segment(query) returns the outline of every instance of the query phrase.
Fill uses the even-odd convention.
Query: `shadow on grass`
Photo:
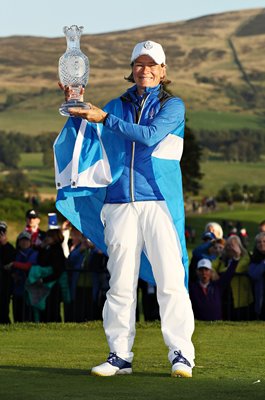
[[[91,368],[85,370],[81,369],[61,368],[43,367],[25,366],[0,365],[0,373],[1,370],[21,372],[35,372],[55,375],[72,376],[86,376],[90,377],[94,379],[101,379],[102,377],[96,377],[91,375]],[[117,376],[117,379],[123,378],[131,376],[136,377],[148,377],[153,378],[157,377],[164,378],[170,377],[170,373],[150,372],[145,371],[143,372],[135,372],[131,375],[121,375]],[[104,377],[104,378],[114,378],[112,377]]]
[[[61,375],[70,375],[68,376],[77,375],[87,375],[89,371],[85,370],[76,369],[64,368],[56,368],[46,367],[22,366],[0,365],[0,371],[2,370],[22,372],[34,372],[49,373]]]
[[[207,398],[207,400],[246,400],[253,398],[260,400],[264,400],[264,382],[262,378],[255,385],[251,378],[232,379],[229,375],[216,377],[209,375],[203,377],[196,374],[193,379],[178,379],[170,377],[170,373],[152,372],[136,372],[131,375],[122,375],[111,377],[92,377],[89,370],[68,368],[58,368],[35,366],[20,366],[0,365],[0,374],[1,400],[47,400],[106,400],[145,400],[150,397],[154,400],[168,400],[178,398],[182,400],[188,400],[199,398]]]

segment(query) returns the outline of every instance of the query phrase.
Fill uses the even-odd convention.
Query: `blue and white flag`
[[[55,171],[56,185],[58,192],[56,203],[56,207],[68,220],[100,249],[107,255],[107,249],[104,240],[104,228],[100,216],[106,193],[106,187],[115,183],[123,171],[125,156],[125,141],[120,137],[109,130],[101,124],[93,124],[78,118],[69,118],[54,144]],[[184,208],[182,190],[182,182],[180,166],[180,160],[183,148],[183,126],[180,126],[178,131],[168,135],[154,150],[152,156],[153,169],[157,184],[166,202],[172,217],[182,250],[182,260],[185,271],[185,283],[188,288],[188,259],[185,238]],[[140,273],[141,278],[155,285],[155,283],[150,264],[146,256],[142,254]],[[111,101],[109,111],[121,118],[123,117],[121,100]]]
[[[116,181],[121,174],[124,167],[125,149],[124,141],[119,138],[101,124],[93,124],[79,118],[69,118],[54,143],[55,182],[58,191],[56,203],[57,208],[68,220],[100,249],[107,254],[106,246],[104,240],[104,228],[100,218],[101,210],[103,206],[106,192],[106,187]],[[121,106],[117,104],[112,106],[112,110],[115,111],[116,115],[121,115]]]

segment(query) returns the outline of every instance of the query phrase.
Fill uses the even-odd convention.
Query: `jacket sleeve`
[[[221,274],[220,273],[220,278],[218,282],[222,288],[226,287],[229,284],[233,277],[237,266],[239,261],[239,260],[232,259],[230,260],[229,261],[228,266],[225,272]]]
[[[125,121],[111,113],[109,113],[104,125],[117,134],[128,140],[139,142],[148,146],[152,146],[160,141],[170,133],[177,129],[182,124],[184,124],[185,118],[185,107],[183,102],[180,98],[173,97],[172,99],[168,100],[153,119],[150,125],[146,126]]]

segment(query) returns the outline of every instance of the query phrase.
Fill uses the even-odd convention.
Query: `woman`
[[[217,273],[221,274],[226,270],[229,263],[233,256],[234,249],[238,248],[239,259],[235,274],[231,281],[231,291],[232,297],[229,292],[229,291],[225,293],[223,298],[224,304],[224,314],[226,319],[239,320],[249,320],[252,314],[253,296],[251,283],[247,274],[250,258],[238,235],[232,235],[227,238],[223,253],[221,259],[218,264],[214,266]]]
[[[62,245],[64,238],[62,233],[60,229],[49,229],[46,233],[45,238],[40,247],[37,262],[41,267],[52,267],[52,273],[45,277],[39,279],[39,284],[45,284],[55,282],[51,289],[49,296],[47,297],[47,301],[45,310],[40,314],[40,318],[41,322],[61,322],[60,307],[61,297],[60,286],[58,281],[62,274],[65,270],[65,257],[63,252]]]
[[[170,95],[164,89],[164,84],[168,83],[166,76],[166,58],[162,46],[158,43],[148,40],[137,44],[134,48],[131,57],[132,72],[127,80],[135,84],[119,97],[113,100],[102,110],[90,104],[88,110],[74,108],[69,110],[72,116],[81,117],[83,122],[69,121],[68,126],[71,131],[93,128],[86,121],[103,124],[100,140],[105,143],[113,181],[106,189],[93,193],[95,202],[91,198],[80,199],[80,192],[85,195],[86,189],[82,188],[86,173],[72,174],[72,186],[77,188],[77,196],[71,206],[64,207],[64,200],[72,202],[74,198],[60,197],[57,207],[69,219],[78,218],[73,224],[82,230],[89,239],[102,251],[107,251],[109,257],[107,267],[110,274],[110,285],[103,311],[103,323],[110,350],[109,356],[106,362],[91,369],[93,375],[108,376],[119,374],[132,373],[133,345],[135,334],[135,318],[138,275],[143,276],[151,267],[157,287],[157,296],[160,309],[162,334],[168,351],[172,377],[191,377],[194,364],[194,349],[191,338],[194,328],[194,319],[191,304],[187,290],[188,278],[187,254],[185,242],[184,207],[183,202],[180,160],[182,154],[185,119],[185,107],[181,99]],[[95,236],[98,217],[93,225],[85,212],[100,201],[101,233]],[[70,88],[63,88],[68,99]],[[57,181],[57,186],[62,187],[62,181]]]
[[[31,242],[31,235],[28,231],[23,231],[18,235],[16,243],[16,255],[15,260],[6,266],[4,267],[12,270],[12,296],[13,314],[14,322],[19,322],[32,321],[31,309],[27,301],[25,288],[25,284],[28,274],[28,272],[32,265],[37,264],[38,251],[33,249]]]
[[[260,232],[255,238],[255,242],[253,254],[251,257],[251,261],[248,270],[249,275],[253,281],[254,287],[254,291],[255,303],[254,308],[257,319],[265,320],[265,232]]]

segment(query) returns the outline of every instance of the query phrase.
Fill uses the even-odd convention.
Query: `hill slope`
[[[81,49],[90,58],[91,70],[90,79],[86,91],[86,99],[101,106],[127,88],[129,84],[122,78],[130,73],[129,61],[132,48],[136,42],[149,39],[161,42],[167,54],[168,75],[172,82],[170,88],[173,93],[182,97],[186,104],[190,121],[194,124],[193,118],[201,109],[212,113],[221,112],[239,116],[244,113],[254,118],[256,125],[261,124],[264,116],[265,96],[264,92],[265,84],[265,9],[254,9],[211,15],[182,22],[155,25],[124,31],[93,35],[84,35],[81,40]],[[58,107],[63,100],[62,94],[57,88],[57,70],[58,60],[67,47],[63,34],[61,38],[17,37],[0,38],[0,128],[6,131],[17,130],[27,133],[38,133],[51,130],[58,130],[63,120],[58,114]]]

